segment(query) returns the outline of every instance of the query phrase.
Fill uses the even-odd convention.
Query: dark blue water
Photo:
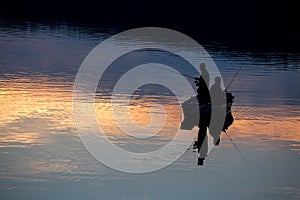
[[[227,133],[232,137],[244,156],[240,156],[226,135],[222,135],[220,146],[213,149],[203,167],[196,166],[196,153],[188,150],[177,162],[162,170],[146,174],[135,175],[118,172],[107,167],[97,161],[89,154],[80,141],[74,125],[72,107],[72,91],[76,73],[87,54],[102,41],[121,30],[102,27],[94,28],[69,24],[49,24],[45,23],[9,24],[1,21],[0,28],[0,123],[0,199],[52,199],[56,198],[89,199],[184,199],[207,198],[240,199],[300,199],[300,177],[298,172],[300,147],[300,55],[295,53],[266,52],[258,53],[243,51],[236,51],[224,45],[211,43],[202,44],[214,60],[221,74],[226,87],[239,68],[241,69],[229,89],[235,96],[235,103],[233,107],[233,113],[236,120]],[[139,98],[133,99],[133,120],[140,124],[147,123],[148,117],[142,113],[154,103],[163,103],[169,111],[174,110],[173,99],[163,91],[156,98],[148,99]],[[161,59],[162,53],[150,50],[142,53],[145,59],[157,59],[166,62],[165,58],[175,61],[172,55],[165,54]],[[103,115],[107,101],[105,95],[98,90],[96,105],[96,115]],[[113,141],[122,146],[130,146],[130,140],[122,137]],[[111,124],[107,124],[112,141],[118,134]],[[166,138],[159,136],[155,142],[160,145],[164,144]],[[118,78],[123,70],[111,72]],[[190,70],[186,72],[195,75]]]

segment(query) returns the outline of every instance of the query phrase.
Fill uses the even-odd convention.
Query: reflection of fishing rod
[[[240,71],[242,67],[241,65],[240,67],[235,74],[226,88],[225,91],[227,91],[236,77]]]
[[[239,148],[238,148],[236,144],[233,140],[228,134],[226,131],[224,131],[226,135],[232,143],[235,148],[241,157],[245,159],[244,155],[242,153]]]

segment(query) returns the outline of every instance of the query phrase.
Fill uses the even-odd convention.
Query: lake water
[[[242,68],[230,88],[235,97],[233,112],[236,122],[227,130],[242,154],[236,150],[229,138],[222,134],[220,146],[214,148],[205,161],[205,166],[196,166],[197,153],[187,150],[179,160],[164,169],[146,174],[128,174],[111,169],[100,163],[90,155],[81,142],[76,130],[73,118],[72,101],[72,94],[75,77],[80,65],[89,52],[100,42],[118,32],[120,30],[105,27],[93,28],[68,24],[29,23],[21,24],[11,24],[1,21],[0,28],[0,155],[0,199],[60,199],[64,198],[81,199],[200,199],[300,199],[300,189],[300,54],[272,52],[256,53],[244,51],[235,51],[221,44],[208,43],[203,45],[218,66],[224,82],[226,86],[238,69]],[[108,100],[103,92],[97,91],[95,107],[98,118],[105,116],[102,121],[107,129],[110,139],[118,145],[129,150],[134,150],[133,144],[145,146],[144,151],[149,151],[164,145],[172,135],[163,135],[157,138],[149,145],[129,140],[110,122],[111,116],[107,114]],[[145,125],[149,123],[148,111],[153,104],[161,103],[171,114],[169,119],[177,125],[180,111],[172,96],[166,95],[163,90],[160,94],[147,98],[134,98],[131,103],[131,118],[138,124]],[[152,59],[158,57],[162,52],[146,51],[139,58]],[[112,78],[104,81],[109,86],[113,77],[119,77],[123,71],[112,71]],[[174,123],[167,122],[166,133],[173,129]]]

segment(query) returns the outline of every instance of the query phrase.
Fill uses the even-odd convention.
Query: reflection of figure
[[[206,69],[205,63],[201,63],[200,66],[201,75],[200,77],[196,79],[196,85],[198,86],[197,93],[197,98],[199,106],[200,117],[198,127],[199,127],[198,136],[198,141],[196,145],[197,145],[199,155],[198,159],[198,163],[199,165],[203,165],[204,160],[207,155],[208,150],[207,133],[207,129],[209,125],[210,121],[211,113],[211,109],[210,105],[211,101],[208,87],[209,81],[209,75]]]
[[[219,109],[220,112],[217,112],[218,114],[214,119],[216,123],[221,122],[224,120],[225,115],[220,115],[225,112],[222,111],[223,108],[224,110],[225,102],[225,94],[221,86],[221,78],[219,77],[215,77],[215,82],[210,89],[210,93],[214,98],[214,103],[213,101],[214,107],[214,109]],[[213,137],[215,146],[216,145],[219,145],[220,141],[220,137],[222,129],[222,127],[214,126],[216,125],[211,125],[210,128],[210,135]]]

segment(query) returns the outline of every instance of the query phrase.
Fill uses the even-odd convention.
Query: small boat
[[[196,96],[190,98],[183,103],[181,104],[184,115],[184,119],[181,123],[181,129],[184,130],[191,130],[195,127],[193,126],[198,126],[199,122],[201,119],[199,115],[199,107],[201,113],[207,113],[211,112],[211,106],[210,102],[209,104],[200,105]],[[223,131],[225,132],[233,122],[234,120],[231,109],[233,102],[234,97],[231,92],[226,92],[226,115],[224,123],[222,130]]]

